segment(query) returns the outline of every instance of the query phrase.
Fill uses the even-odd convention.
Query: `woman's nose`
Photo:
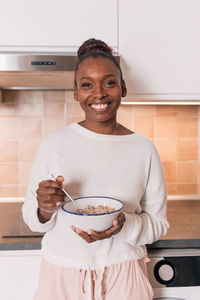
[[[94,92],[93,96],[96,98],[100,99],[105,96],[106,96],[106,93],[103,87],[99,85],[97,86],[95,86]]]

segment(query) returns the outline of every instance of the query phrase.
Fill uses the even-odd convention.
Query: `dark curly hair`
[[[121,68],[114,56],[114,50],[110,47],[104,42],[100,40],[92,38],[87,40],[79,47],[79,48],[77,52],[78,58],[75,70],[74,84],[76,87],[76,74],[80,64],[84,60],[90,57],[95,57],[93,58],[100,57],[100,56],[107,59],[111,60],[115,65],[118,69],[120,73],[121,84],[122,88],[122,96],[125,96],[127,91],[124,79],[122,73]]]

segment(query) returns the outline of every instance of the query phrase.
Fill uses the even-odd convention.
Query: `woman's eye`
[[[111,86],[115,85],[116,82],[112,80],[113,81],[108,81],[106,84],[106,85]]]
[[[85,82],[81,84],[81,87],[86,88],[87,88],[91,87],[91,83]]]

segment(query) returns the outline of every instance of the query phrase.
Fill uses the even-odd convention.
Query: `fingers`
[[[37,200],[40,205],[39,206],[42,204],[46,204],[44,205],[51,204],[52,206],[56,206],[56,203],[59,202],[64,202],[65,198],[65,194],[61,190],[57,189],[48,188],[44,189],[39,190],[39,189],[36,191],[37,195]]]
[[[122,212],[113,222],[116,225],[113,225],[109,228],[106,230],[102,232],[98,232],[92,229],[89,230],[89,234],[74,226],[70,226],[73,230],[75,232],[88,243],[94,242],[98,240],[101,240],[109,238],[114,235],[121,231],[123,225],[125,221],[125,216]]]
[[[80,229],[73,226],[71,226],[71,227],[76,234],[77,234],[87,242],[90,243],[94,242],[98,240],[102,240],[108,238],[110,238],[119,226],[109,228],[108,230],[101,232],[97,232],[91,229],[89,231],[90,233],[88,234],[87,232],[83,231]]]
[[[39,209],[44,212],[47,211],[45,212],[53,213],[58,207],[65,199],[65,195],[63,191],[61,190],[64,179],[62,176],[58,176],[56,180],[45,180],[39,183],[39,184],[38,188],[36,192],[37,194],[37,198]]]
[[[106,230],[102,232],[98,232],[92,229],[90,229],[90,235],[92,238],[92,239],[96,240],[100,240],[109,238],[113,235],[117,233],[121,230],[121,225],[115,225],[117,226],[112,226]]]
[[[39,189],[48,188],[52,187],[53,188],[60,188],[62,187],[62,183],[61,181],[49,180],[43,180],[45,181],[41,181],[39,184]]]
[[[57,182],[62,183],[64,182],[64,178],[63,177],[59,175],[56,179]]]
[[[50,199],[52,195],[64,197],[65,195],[63,191],[59,188],[56,188],[48,187],[46,188],[40,188],[36,191],[37,195],[43,196],[46,200]]]
[[[92,236],[78,228],[76,228],[76,227],[72,225],[71,227],[73,231],[86,241],[87,243],[91,243],[95,241],[97,240],[92,237]]]
[[[116,219],[114,220],[113,221],[113,226],[119,225],[122,226],[123,225],[125,221],[125,217],[124,213],[120,213]]]

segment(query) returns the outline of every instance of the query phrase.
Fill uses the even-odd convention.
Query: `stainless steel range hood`
[[[65,53],[56,53],[50,52],[46,53],[34,52],[35,53],[27,52],[0,52],[0,89],[68,89],[73,89],[74,71],[77,59],[76,53],[71,52]]]
[[[77,60],[77,56],[75,52],[60,53],[52,52],[32,52],[0,52],[0,90],[9,89],[73,89],[74,75],[74,71]],[[119,57],[117,54],[116,58],[119,62]]]

